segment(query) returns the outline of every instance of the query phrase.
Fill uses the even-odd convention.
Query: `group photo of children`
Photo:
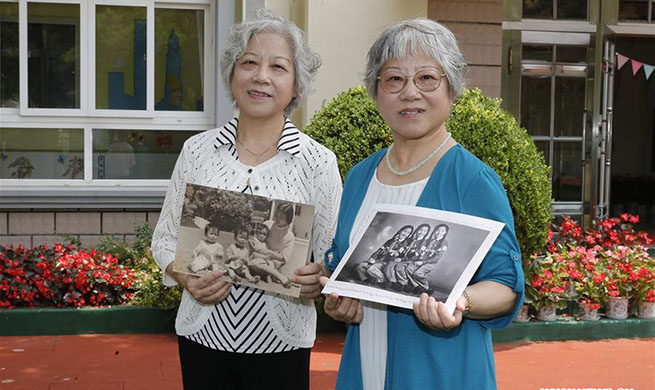
[[[301,238],[297,239],[294,231],[311,231],[312,218],[296,216],[313,215],[313,206],[267,198],[259,196],[217,189],[187,183],[181,218],[179,238],[175,259],[174,269],[179,272],[196,275],[200,275],[215,271],[224,271],[223,277],[228,281],[293,296],[298,296],[300,287],[292,283],[289,278],[295,269],[307,262],[308,246],[307,241]],[[293,226],[300,224],[305,226]]]

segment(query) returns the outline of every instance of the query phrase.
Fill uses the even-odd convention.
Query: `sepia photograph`
[[[181,217],[178,241],[173,269],[178,272],[199,276],[217,270],[225,271],[223,278],[227,281],[295,297],[299,297],[300,285],[291,282],[290,278],[296,269],[306,264],[309,258],[309,241],[314,218],[314,206],[187,183]]]
[[[503,223],[462,214],[418,207],[391,205],[376,205],[365,221],[366,229],[353,242],[323,290],[324,295],[333,292],[341,295],[411,309],[418,298],[424,292],[445,304],[454,313],[456,299],[460,296],[503,227]]]

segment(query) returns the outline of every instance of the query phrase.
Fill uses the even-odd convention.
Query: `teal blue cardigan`
[[[476,320],[464,319],[460,326],[450,331],[428,329],[417,320],[411,310],[392,307],[387,307],[387,359],[385,381],[385,389],[477,389],[496,389],[495,369],[492,346],[491,329],[498,329],[508,325],[522,304],[524,296],[524,279],[519,248],[515,235],[512,213],[501,182],[495,172],[458,144],[443,156],[432,173],[416,205],[472,215],[503,222],[505,226],[473,277],[471,283],[487,280],[495,281],[508,286],[518,295],[512,314],[487,320]],[[377,166],[387,149],[374,154],[354,167],[347,175],[341,202],[338,225],[333,244],[326,256],[327,268],[333,271],[348,248],[351,229]],[[337,389],[362,389],[359,331],[359,325],[350,325],[347,335],[337,380]],[[333,261],[327,260],[331,252]]]

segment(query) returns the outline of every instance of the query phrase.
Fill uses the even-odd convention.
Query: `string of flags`
[[[631,63],[632,72],[634,77],[643,66],[646,79],[647,81],[655,69],[654,65],[647,64],[637,60],[628,57],[617,52],[616,54],[617,58],[617,69],[621,69],[627,62]]]

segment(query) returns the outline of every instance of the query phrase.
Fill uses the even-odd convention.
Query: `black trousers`
[[[301,349],[287,352],[264,354],[250,354],[226,352],[211,349],[184,337],[178,336],[179,354],[181,365],[184,390],[209,389],[232,390],[273,390],[277,389],[292,390],[309,390],[309,377],[310,355],[311,349]]]

